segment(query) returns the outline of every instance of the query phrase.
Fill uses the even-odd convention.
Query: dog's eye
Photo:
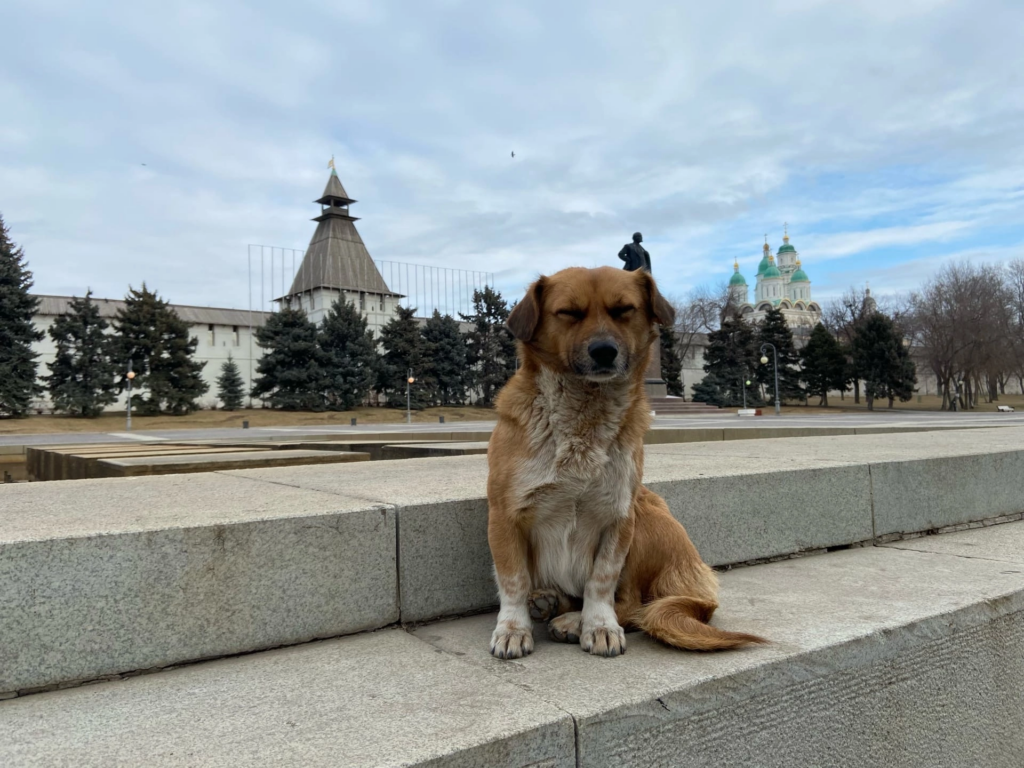
[[[635,310],[635,307],[631,306],[620,306],[609,309],[609,315],[614,319],[628,318]]]
[[[556,312],[556,315],[560,317],[569,318],[575,320],[582,320],[585,315],[584,311],[576,309],[561,309]]]

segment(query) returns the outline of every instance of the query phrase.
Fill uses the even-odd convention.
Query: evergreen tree
[[[506,326],[510,310],[500,293],[485,285],[484,290],[475,290],[473,296],[473,313],[469,315],[459,313],[462,320],[473,324],[473,328],[467,335],[467,365],[470,372],[468,384],[480,391],[482,405],[490,406],[496,394],[514,374],[516,369],[516,351],[515,342]]]
[[[232,411],[242,408],[244,399],[244,382],[237,365],[229,354],[228,359],[223,363],[220,375],[217,380],[219,398],[223,404],[223,410]]]
[[[256,331],[256,342],[265,351],[257,366],[257,376],[251,395],[269,401],[271,407],[286,410],[300,410],[321,411],[325,409],[324,399],[325,377],[322,353],[317,342],[317,328],[301,309],[286,307],[268,317],[266,323]]]
[[[106,406],[116,401],[116,370],[110,354],[113,339],[105,333],[110,325],[100,315],[99,309],[91,299],[91,291],[87,291],[84,299],[73,298],[68,311],[57,318],[47,330],[56,347],[54,360],[48,366],[51,372],[46,378],[50,396],[55,410],[76,416],[93,417],[99,416]]]
[[[779,401],[802,400],[804,396],[798,368],[798,357],[793,340],[792,332],[781,310],[774,307],[766,311],[763,321],[759,324],[755,343],[759,351],[765,343],[773,344],[777,352]],[[775,358],[770,347],[763,352],[768,358],[767,364],[759,364],[756,371],[756,379],[763,389],[767,400],[774,401],[775,387]],[[759,352],[758,359],[762,356]]]
[[[24,259],[23,251],[10,240],[9,232],[0,216],[0,417],[25,417],[33,399],[42,393],[42,388],[37,379],[37,354],[32,349],[32,343],[43,339],[44,334],[36,329],[32,322],[39,300],[28,293],[34,282]]]
[[[802,369],[801,378],[806,384],[808,393],[820,396],[820,405],[828,407],[828,392],[832,390],[845,391],[849,382],[847,359],[842,347],[836,338],[819,322],[814,328],[806,345],[801,352]]]
[[[358,311],[353,303],[340,300],[333,302],[330,310],[322,322],[319,334],[319,342],[323,357],[327,406],[332,410],[350,410],[362,404],[374,383],[377,363],[376,345],[366,319]]]
[[[866,400],[869,411],[874,409],[874,399],[887,397],[891,408],[896,397],[905,402],[911,398],[916,380],[916,369],[891,319],[876,311],[867,317],[853,341],[853,364],[856,377],[863,381]]]
[[[162,319],[159,354],[150,364],[150,375],[149,386],[151,397],[161,403],[163,410],[174,415],[184,415],[199,409],[198,399],[210,389],[201,374],[207,362],[198,362],[192,359],[198,346],[198,339],[189,335],[189,327],[174,311],[168,308]]]
[[[724,380],[718,373],[706,373],[700,382],[693,386],[692,401],[701,402],[720,407],[731,406],[735,391],[735,387],[729,388]],[[742,399],[742,391],[739,395]],[[748,395],[751,393],[748,388]]]
[[[423,363],[424,343],[419,326],[414,318],[416,309],[398,306],[396,310],[396,315],[381,328],[381,345],[384,351],[380,359],[377,390],[385,394],[389,407],[406,408],[406,387],[409,370],[417,381],[411,387],[409,393],[411,407],[420,410],[426,407],[425,374]]]
[[[199,341],[189,336],[189,327],[155,291],[150,291],[143,282],[141,290],[131,288],[125,298],[125,307],[118,311],[114,324],[118,339],[115,364],[120,372],[119,390],[123,391],[127,386],[126,374],[129,360],[136,376],[133,382],[133,401],[141,414],[157,414],[165,411],[177,415],[187,414],[197,409],[196,399],[210,388],[200,375],[205,365],[192,359]]]
[[[708,343],[704,352],[706,379],[694,388],[694,401],[720,406],[739,406],[743,404],[745,380],[752,381],[760,355],[755,346],[756,336],[755,329],[738,315],[723,318],[720,328],[708,334]],[[758,389],[752,386],[746,388],[746,401],[748,406],[757,406],[763,404]]]
[[[681,378],[682,364],[677,348],[674,330],[672,326],[660,326],[660,361],[662,378],[666,383],[668,395],[679,397],[683,397],[683,386]]]
[[[423,369],[424,377],[429,384],[431,401],[440,405],[463,404],[466,398],[467,348],[466,340],[460,330],[458,322],[448,315],[443,316],[435,309],[432,317],[428,319],[422,330],[424,345],[424,360]]]

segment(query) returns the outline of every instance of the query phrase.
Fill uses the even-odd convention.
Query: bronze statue
[[[639,232],[635,232],[632,237],[632,243],[626,243],[618,254],[618,257],[625,262],[623,268],[628,271],[634,271],[641,269],[651,272],[651,265],[650,254],[641,245],[643,235]]]

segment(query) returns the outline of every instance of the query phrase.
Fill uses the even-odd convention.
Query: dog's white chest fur
[[[532,511],[531,545],[534,552],[534,588],[555,587],[570,595],[581,597],[603,535],[614,521],[628,514],[637,481],[633,448],[621,445],[617,439],[621,419],[628,406],[628,393],[623,386],[582,387],[552,374],[541,374],[539,382],[540,394],[535,402],[533,428],[530,435],[531,457],[518,471],[522,507]]]

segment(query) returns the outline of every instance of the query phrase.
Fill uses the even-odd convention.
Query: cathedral
[[[763,320],[767,311],[774,307],[781,310],[790,327],[796,332],[808,333],[821,319],[821,307],[812,300],[810,279],[802,268],[798,252],[790,242],[787,229],[777,253],[773,256],[767,239],[763,247],[763,256],[757,271],[753,302],[750,301],[748,284],[739,270],[738,262],[734,263],[734,273],[729,283],[730,299],[747,322],[759,322]]]

